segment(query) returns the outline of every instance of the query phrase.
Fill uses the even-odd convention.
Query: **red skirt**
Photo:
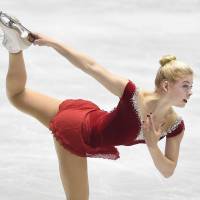
[[[85,133],[84,126],[84,120],[87,114],[92,111],[98,110],[100,109],[97,105],[90,101],[81,99],[66,99],[59,105],[59,109],[55,116],[52,118],[49,124],[49,129],[58,142],[66,149],[72,153],[78,156],[85,157],[90,157],[110,159],[114,160],[119,158],[119,153],[117,149],[113,146],[105,147],[93,147],[84,140],[84,134],[88,137],[90,133]]]

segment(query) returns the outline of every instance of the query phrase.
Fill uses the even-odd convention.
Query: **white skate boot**
[[[7,13],[0,12],[0,29],[2,30],[4,37],[3,35],[3,39],[2,43],[5,48],[11,53],[17,53],[27,48],[31,45],[34,40],[33,36],[32,36],[30,31],[23,26],[19,21],[19,20],[6,14]]]

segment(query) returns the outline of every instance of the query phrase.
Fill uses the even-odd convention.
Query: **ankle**
[[[10,56],[14,56],[18,55],[23,54],[23,51],[21,50],[18,52],[14,53],[8,52]]]

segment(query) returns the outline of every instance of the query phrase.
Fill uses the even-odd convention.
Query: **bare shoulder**
[[[177,114],[173,108],[170,109],[169,118],[169,122],[170,120],[172,124],[173,123],[178,119],[179,119],[179,115]]]
[[[148,96],[150,93],[151,92],[145,89],[140,87],[139,90],[139,95],[143,98],[148,97]]]
[[[180,117],[175,111],[173,108],[171,108],[169,113],[167,117],[166,123],[165,130],[167,130],[173,126],[176,122],[176,121],[180,119]]]
[[[144,114],[142,113],[146,113],[146,110],[145,105],[149,98],[150,92],[140,87],[139,86],[139,90],[137,92],[138,98],[138,102],[140,106],[142,115]]]

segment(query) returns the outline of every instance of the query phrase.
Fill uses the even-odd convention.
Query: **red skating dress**
[[[140,143],[145,143],[145,142],[141,128],[141,117],[140,110],[138,106],[137,97],[139,89],[133,82],[129,80],[119,101],[117,106],[111,111],[105,111],[100,109],[97,105],[90,101],[81,99],[69,99],[65,100],[59,105],[59,109],[57,113],[50,122],[49,128],[54,136],[61,145],[72,153],[82,157],[91,157],[111,159],[115,160],[120,157],[116,146],[123,145],[128,146]],[[167,130],[161,134],[160,140],[166,136],[167,138],[175,136],[181,133],[185,128],[183,119],[180,116],[173,125]]]

